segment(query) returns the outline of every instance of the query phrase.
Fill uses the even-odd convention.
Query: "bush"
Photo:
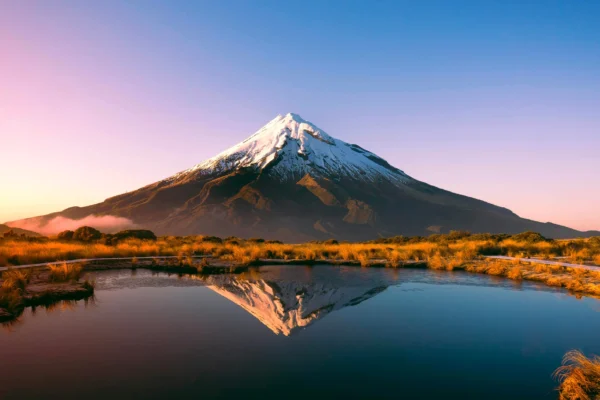
[[[471,235],[470,232],[466,231],[450,231],[450,232],[447,236],[448,240],[458,240],[469,237]]]
[[[84,226],[75,230],[73,234],[73,240],[88,242],[101,239],[102,237],[102,233],[94,228],[88,226]]]
[[[264,243],[265,241],[264,239],[260,238],[249,238],[247,241],[251,243]]]
[[[513,240],[521,242],[535,243],[544,241],[545,242],[552,241],[549,239],[536,232],[528,231],[519,234],[513,235],[512,238]]]
[[[223,241],[220,237],[214,236],[203,236],[201,240],[203,242],[218,243],[222,243]]]
[[[70,230],[66,230],[61,232],[57,235],[57,239],[60,240],[69,241],[73,239],[74,233],[74,232]]]
[[[20,236],[12,229],[9,230],[3,234],[3,237],[6,238],[17,238]]]
[[[593,246],[600,246],[600,236],[589,237],[588,242]]]
[[[144,240],[150,240],[154,241],[158,239],[152,231],[148,230],[124,230],[111,235],[111,242],[120,241],[125,239],[134,238]]]

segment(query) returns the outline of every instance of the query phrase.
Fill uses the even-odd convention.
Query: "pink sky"
[[[279,113],[296,112],[337,138],[368,148],[418,180],[509,208],[523,217],[562,224],[583,230],[600,229],[598,172],[600,168],[599,53],[589,37],[594,25],[581,25],[581,37],[570,36],[568,14],[535,32],[506,15],[507,30],[519,30],[519,36],[502,35],[483,26],[478,37],[449,28],[445,35],[427,37],[420,27],[404,26],[420,43],[402,42],[403,32],[378,31],[379,25],[358,33],[360,13],[347,16],[357,20],[317,34],[282,33],[283,25],[256,26],[245,16],[250,12],[268,13],[274,10],[238,10],[239,15],[213,5],[192,15],[153,8],[137,9],[132,5],[104,4],[48,7],[43,2],[22,4],[0,4],[0,144],[3,166],[0,176],[0,222],[96,203],[116,194],[135,189],[181,171],[241,141]],[[336,13],[324,11],[323,18],[334,18]],[[445,57],[448,46],[456,51]],[[557,40],[545,41],[551,32]]]

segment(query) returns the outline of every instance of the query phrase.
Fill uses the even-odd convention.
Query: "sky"
[[[600,4],[596,1],[262,1],[116,1],[0,1],[0,222],[91,204],[162,179],[213,156],[249,136],[278,114],[295,112],[338,139],[364,146],[415,178],[436,186],[503,206],[526,218],[557,223],[580,229],[600,229]]]

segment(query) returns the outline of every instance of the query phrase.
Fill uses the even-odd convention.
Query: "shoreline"
[[[464,272],[497,276],[516,281],[522,280],[538,282],[548,286],[564,289],[577,296],[600,297],[600,267],[573,264],[534,259],[522,259],[500,256],[488,256],[454,265],[449,259],[435,265],[430,261],[403,261],[393,265],[388,259],[354,260],[324,259],[259,259],[245,263],[223,260],[203,255],[190,257],[184,262],[177,256],[101,258],[94,259],[53,262],[19,266],[14,269],[30,269],[38,272],[36,279],[24,289],[21,302],[13,313],[0,307],[0,322],[8,322],[18,318],[25,308],[47,305],[64,300],[82,300],[94,295],[94,287],[82,281],[54,283],[44,279],[45,268],[59,264],[82,264],[84,272],[120,269],[144,269],[161,272],[196,275],[238,274],[246,271],[250,268],[271,265],[312,265],[347,266],[366,268],[414,268]],[[4,271],[13,269],[8,267]]]
[[[386,259],[371,259],[367,260],[367,265],[360,261],[354,260],[326,259],[274,259],[262,258],[246,264],[249,265],[274,265],[278,264],[287,265],[304,265],[308,264],[360,266],[375,267],[389,267],[390,261]],[[116,261],[151,260],[179,260],[181,256],[133,256],[131,257],[109,257],[82,259],[64,260],[40,263],[11,266],[4,266],[0,267],[0,272],[17,269],[40,268],[58,264],[74,264],[81,263],[87,266],[100,261],[112,262]],[[592,271],[600,271],[600,266],[582,264],[578,264],[535,258],[523,258],[498,255],[492,256],[480,256],[484,259],[508,261],[515,261],[576,269],[582,269]],[[205,259],[217,260],[222,263],[228,262],[206,255],[194,255],[189,257],[200,260]],[[427,261],[404,260],[399,263],[403,266],[414,264],[427,264]],[[231,265],[247,265],[243,263],[236,263],[231,262]],[[474,259],[469,262],[474,262],[479,260]]]

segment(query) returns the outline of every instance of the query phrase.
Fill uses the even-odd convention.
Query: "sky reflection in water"
[[[563,292],[533,284],[471,274],[409,270],[285,266],[259,268],[238,276],[181,277],[144,271],[111,271],[96,273],[97,287],[95,301],[70,303],[48,310],[26,311],[19,322],[0,331],[1,374],[0,379],[0,398],[80,398],[82,393],[91,398],[153,398],[199,396],[203,398],[400,398],[480,398],[493,399],[520,398],[556,398],[551,374],[565,352],[575,347],[590,353],[600,354],[598,300],[588,298],[578,299]]]

